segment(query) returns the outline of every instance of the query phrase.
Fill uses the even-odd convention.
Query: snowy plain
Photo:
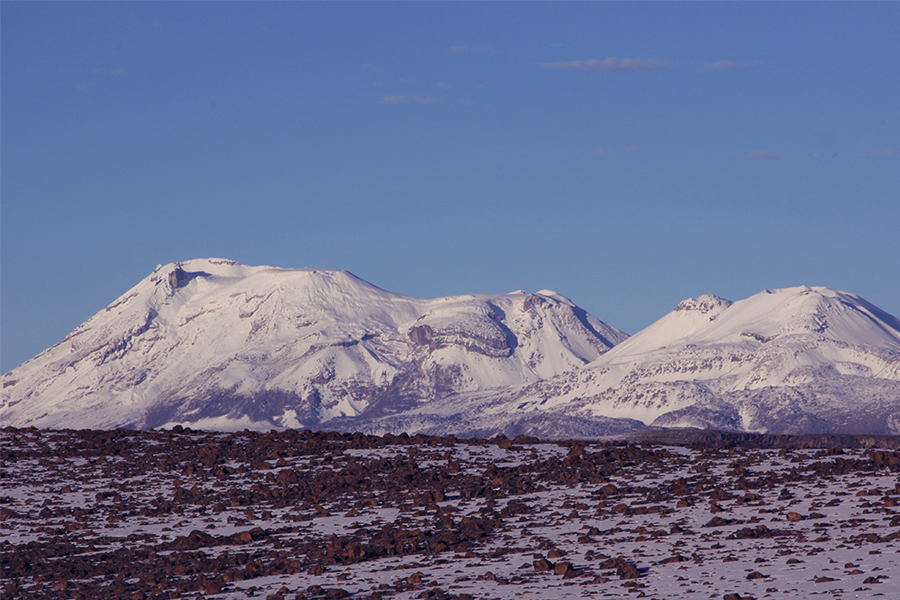
[[[899,598],[900,586],[900,453],[895,448],[765,448],[748,444],[676,445],[607,441],[546,443],[531,439],[468,440],[452,438],[318,434],[308,432],[238,433],[22,430],[7,428],[0,433],[3,460],[2,521],[3,590],[9,598],[382,598],[725,598]]]

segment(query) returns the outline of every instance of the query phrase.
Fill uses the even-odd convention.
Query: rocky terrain
[[[316,433],[308,431],[209,433],[177,427],[169,431],[3,429],[0,433],[2,597],[19,599],[326,598],[394,599],[595,598],[898,598],[900,589],[900,438],[869,436],[783,436],[670,430],[617,440],[543,442],[532,438],[461,439],[445,437]]]

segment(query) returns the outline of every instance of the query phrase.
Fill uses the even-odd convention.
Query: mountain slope
[[[801,287],[766,291],[735,303],[710,295],[684,301],[672,312],[581,369],[503,393],[504,409],[523,412],[560,413],[581,417],[632,418],[653,426],[714,428],[776,433],[839,431],[849,433],[900,433],[900,321],[857,296],[824,288]],[[485,401],[497,404],[499,395]]]
[[[344,271],[243,266],[227,260],[205,259],[156,267],[154,273],[48,350],[3,376],[0,425],[90,428],[132,427],[147,428],[179,423],[215,429],[287,427],[314,427],[337,417],[388,416],[450,394],[518,385],[543,379],[590,362],[628,336],[587,314],[567,299],[552,292],[473,295],[424,300],[386,292]]]

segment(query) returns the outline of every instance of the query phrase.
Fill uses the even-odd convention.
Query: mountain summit
[[[448,395],[519,385],[545,379],[590,362],[627,337],[554,292],[471,295],[424,300],[387,292],[345,271],[251,267],[227,260],[201,259],[157,267],[152,274],[51,348],[4,375],[0,420],[1,425],[85,428],[149,428],[179,424],[211,429],[322,427],[333,418],[390,415]]]

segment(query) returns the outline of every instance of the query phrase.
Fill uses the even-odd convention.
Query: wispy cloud
[[[860,156],[871,157],[896,156],[900,156],[900,150],[897,148],[892,146],[882,151],[878,151],[860,154]]]
[[[748,66],[744,64],[737,63],[730,60],[720,60],[702,67],[704,71],[722,70],[729,71],[733,71],[733,72],[746,70]]]
[[[764,151],[758,151],[756,152],[752,152],[745,155],[745,158],[765,160],[776,160],[784,158],[782,155],[774,152]]]
[[[109,69],[101,68],[93,69],[92,73],[96,75],[105,75],[122,76],[126,76],[130,74],[126,69],[122,68]]]
[[[123,68],[94,68],[90,70],[90,75],[82,80],[70,82],[78,91],[83,92],[93,88],[105,81],[109,81],[108,76],[119,77],[124,77],[130,75],[129,71]]]
[[[453,54],[476,53],[493,53],[497,51],[493,49],[488,47],[478,47],[466,46],[452,46],[447,48],[447,52]]]
[[[468,98],[469,97],[464,97],[457,100],[457,104],[470,106],[475,105],[475,102]]]
[[[600,146],[593,149],[590,153],[591,156],[604,156],[614,152],[625,154],[633,153],[637,151],[637,147],[632,145],[622,145],[617,148],[615,148],[604,146]]]
[[[426,98],[419,96],[412,97],[400,95],[395,95],[393,96],[385,96],[380,99],[381,104],[411,104],[428,105],[436,103],[435,99],[431,97]]]
[[[575,70],[596,70],[616,72],[651,71],[658,69],[666,64],[666,60],[658,58],[631,58],[627,57],[620,59],[610,57],[604,60],[565,61],[541,64],[539,67],[544,68],[549,68],[572,71]]]
[[[453,85],[442,81],[435,84],[434,83],[434,87],[441,89],[448,90],[452,90],[454,86]]]

